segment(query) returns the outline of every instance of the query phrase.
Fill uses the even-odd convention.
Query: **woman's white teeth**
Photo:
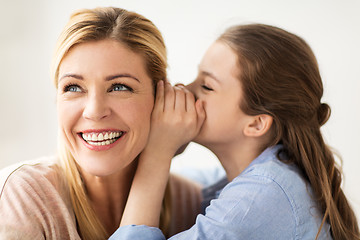
[[[82,133],[82,136],[85,141],[92,145],[107,145],[112,143],[116,141],[117,139],[118,138],[122,136],[123,132],[107,132],[103,133]]]
[[[118,139],[110,139],[112,140],[100,141],[95,142],[91,141],[87,141],[90,145],[94,145],[99,146],[108,145],[113,143]]]

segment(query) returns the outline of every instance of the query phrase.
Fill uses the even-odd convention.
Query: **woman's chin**
[[[80,167],[81,171],[84,174],[100,177],[105,177],[113,175],[122,172],[132,161],[133,160],[124,161],[120,161],[114,162],[114,157],[107,159],[103,157],[102,158],[89,156],[87,157],[81,157],[77,158],[77,163]]]

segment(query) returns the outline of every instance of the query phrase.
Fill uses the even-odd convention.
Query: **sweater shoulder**
[[[6,239],[23,239],[25,235],[26,238],[41,239],[80,239],[77,231],[76,222],[67,185],[64,179],[64,175],[55,157],[43,158],[16,164],[8,167],[0,171],[1,186],[0,199],[0,238],[6,235]]]
[[[64,187],[63,184],[64,183],[60,168],[56,157],[45,157],[37,159],[18,163],[17,163],[0,170],[0,200],[4,193],[8,188],[12,188],[14,187],[18,188],[25,187],[29,189],[41,189],[43,184],[50,184],[57,189]]]

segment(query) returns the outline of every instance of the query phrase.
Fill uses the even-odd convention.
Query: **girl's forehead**
[[[240,70],[238,63],[238,57],[234,51],[226,44],[219,41],[216,41],[210,46],[204,55],[198,67],[199,71],[204,73],[209,76],[213,77],[215,80],[220,81],[226,78],[238,78]]]

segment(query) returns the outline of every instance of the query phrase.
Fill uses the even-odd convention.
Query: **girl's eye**
[[[133,92],[133,89],[123,84],[113,84],[109,90],[109,92],[116,91],[128,91]]]
[[[64,92],[81,92],[82,90],[79,86],[74,84],[71,84],[64,87]]]
[[[215,91],[213,89],[205,85],[201,85],[201,87],[207,91]]]

